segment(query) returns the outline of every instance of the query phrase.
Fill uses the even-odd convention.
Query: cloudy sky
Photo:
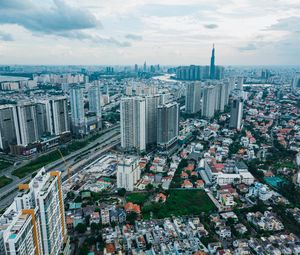
[[[142,64],[145,60],[150,64],[209,64],[212,44],[216,44],[216,63],[225,65],[248,64],[264,65],[269,64],[300,65],[300,0],[163,0],[33,0],[0,0],[0,64],[132,64],[137,63]]]

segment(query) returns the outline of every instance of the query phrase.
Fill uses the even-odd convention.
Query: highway
[[[72,153],[65,157],[67,163],[67,167],[72,167],[72,174],[74,174],[80,170],[80,166],[85,165],[85,162],[92,158],[96,159],[97,155],[106,151],[116,145],[120,142],[120,136],[118,127],[114,127],[108,132],[104,134],[100,137],[86,146]],[[17,192],[17,188],[19,184],[27,182],[31,179],[31,174],[28,176],[21,179],[12,175],[12,172],[19,166],[10,168],[4,171],[3,170],[3,174],[8,177],[12,176],[13,182],[0,189],[0,210],[1,210],[8,206],[13,200]],[[63,172],[63,179],[66,179],[67,171],[63,158],[44,166],[47,171],[58,170]],[[78,159],[79,155],[84,155],[83,159]]]

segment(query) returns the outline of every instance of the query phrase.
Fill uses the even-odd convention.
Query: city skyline
[[[90,0],[84,2],[72,0],[49,0],[42,3],[35,0],[27,0],[23,2],[3,0],[0,4],[0,64],[40,64],[44,65],[69,64],[95,65],[106,64],[120,65],[142,63],[146,60],[150,64],[174,65],[203,64],[209,63],[211,46],[215,42],[216,50],[216,65],[296,65],[300,53],[298,47],[300,40],[298,28],[300,21],[299,13],[300,5],[296,0],[282,1],[241,1],[232,0],[225,4],[218,0],[211,1],[209,4],[202,1],[188,0],[183,3],[177,0],[165,1],[163,5],[157,1],[136,1],[124,2],[116,0],[105,4]]]

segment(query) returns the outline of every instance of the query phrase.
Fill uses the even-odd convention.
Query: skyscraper
[[[243,113],[243,100],[239,98],[233,100],[231,105],[230,120],[229,127],[235,129],[239,130],[241,129],[241,125]]]
[[[7,150],[9,149],[9,145],[12,144],[16,144],[19,142],[17,138],[16,128],[17,124],[17,119],[16,108],[12,105],[1,105],[0,108],[0,149]]]
[[[202,116],[209,119],[213,117],[215,113],[216,101],[216,91],[215,86],[210,85],[210,86],[204,88],[203,90],[202,109]]]
[[[169,103],[165,105],[160,105],[158,108],[158,115],[157,136],[157,145],[162,148],[167,148],[176,142],[179,132],[179,107],[178,103]]]
[[[298,75],[294,77],[292,83],[292,87],[293,91],[299,91],[300,87],[300,75]]]
[[[35,107],[36,111],[37,123],[38,133],[39,137],[41,137],[48,134],[50,135],[52,130],[52,126],[51,109],[50,105],[49,100],[42,100],[38,102],[37,102]]]
[[[37,142],[39,139],[38,127],[36,114],[35,103],[31,102],[22,102],[16,106],[17,116],[18,123],[17,132],[19,131],[20,145],[26,146],[33,143]]]
[[[215,67],[215,49],[213,44],[212,55],[211,55],[210,70],[210,79],[212,79],[212,80],[216,78],[215,76],[216,72]]]
[[[146,113],[145,111],[146,119],[146,126],[145,124],[146,132],[146,144],[148,145],[152,144],[156,144],[157,140],[157,110],[159,103],[160,99],[160,95],[154,95],[152,96],[146,96],[145,99],[145,107]]]
[[[121,99],[120,108],[121,133],[121,144],[122,148],[126,150],[130,150],[135,149],[139,151],[142,151],[146,149],[146,129],[145,99],[141,97],[127,97]]]
[[[62,97],[56,97],[52,98],[49,100],[50,106],[51,129],[51,134],[60,135],[70,131],[69,119],[68,114],[67,101],[66,97],[60,96]]]
[[[97,117],[99,120],[100,122],[101,116],[101,93],[99,85],[91,85],[93,86],[89,87],[88,93],[89,107],[89,112],[95,113]]]
[[[84,133],[84,124],[85,118],[84,105],[83,88],[79,86],[73,86],[70,91],[70,96],[71,114],[72,130],[74,134],[80,133]]]
[[[244,78],[242,77],[238,77],[237,80],[237,84],[236,88],[240,93],[240,97],[242,95],[243,89]]]
[[[226,102],[226,96],[229,96],[227,95],[226,94],[226,85],[223,83],[219,83],[215,85],[216,97],[215,103],[216,103],[215,107],[217,111],[223,112]]]
[[[57,255],[61,253],[68,254],[64,249],[65,245],[68,241],[65,218],[63,196],[61,188],[61,179],[60,172],[52,172],[46,173],[44,168],[31,180],[30,184],[23,184],[19,185],[20,193],[15,197],[14,201],[6,210],[0,218],[0,245],[3,244],[4,249],[0,249],[0,254],[18,254],[25,255],[43,254],[48,255],[53,254]]]
[[[36,108],[37,124],[38,128],[39,138],[45,135],[59,135],[70,131],[67,104],[67,99],[63,96],[58,97],[54,97],[49,99],[41,100],[36,101]]]
[[[193,114],[199,112],[201,108],[201,83],[199,82],[194,82],[192,83],[188,83],[186,86],[185,106],[185,111],[188,113]]]

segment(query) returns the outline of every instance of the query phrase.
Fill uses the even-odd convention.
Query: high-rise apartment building
[[[170,146],[177,140],[179,132],[179,107],[178,103],[169,103],[165,105],[160,105],[158,108],[158,114],[157,135],[157,145],[162,148],[167,148]]]
[[[70,98],[71,112],[72,132],[75,134],[79,133],[83,134],[84,132],[85,113],[84,110],[84,102],[83,87],[79,86],[73,86],[70,91]]]
[[[215,85],[216,96],[215,99],[215,109],[218,111],[223,112],[226,104],[226,97],[228,97],[228,95],[226,95],[226,85],[223,83],[219,83]]]
[[[66,97],[55,97],[48,99],[36,101],[36,114],[37,118],[39,138],[45,135],[60,135],[70,131],[68,114],[67,101]]]
[[[294,77],[292,83],[292,89],[295,91],[299,91],[300,89],[300,75],[298,75]]]
[[[193,83],[188,83],[186,86],[185,106],[185,111],[188,113],[193,114],[199,112],[201,109],[201,83],[199,82],[195,82]]]
[[[10,144],[16,144],[19,142],[16,130],[17,126],[17,119],[16,108],[12,105],[1,105],[0,108],[0,149],[4,150],[8,150]]]
[[[31,102],[22,102],[16,106],[16,110],[18,125],[17,130],[20,140],[20,145],[27,146],[28,144],[32,144],[38,141],[39,139],[38,126],[36,112],[35,103]]]
[[[145,99],[141,97],[127,97],[127,98],[121,98],[120,109],[121,133],[121,145],[124,150],[130,150],[134,149],[140,151],[146,150],[146,128]]]
[[[240,96],[243,90],[244,77],[238,77],[237,79],[237,83],[236,88],[239,92],[240,90]]]
[[[61,186],[61,179],[60,172],[54,172],[46,173],[43,168],[32,180],[29,184],[23,184],[19,185],[20,192],[15,198],[14,202],[9,206],[0,218],[0,247],[2,242],[4,248],[0,252],[1,255],[26,255],[28,254],[37,255],[41,254],[48,255],[68,254],[68,241],[65,218],[63,196]]]
[[[138,159],[134,157],[127,157],[120,160],[117,167],[117,187],[120,188],[124,188],[128,191],[133,191],[134,189],[134,185],[140,178],[141,173]]]
[[[231,105],[230,120],[229,127],[232,128],[239,130],[241,129],[242,120],[243,112],[243,100],[239,98],[240,99],[234,99]]]
[[[208,66],[202,66],[192,65],[190,66],[181,66],[176,68],[176,78],[179,80],[198,81],[197,80],[209,79],[209,71],[210,67]]]
[[[215,86],[210,85],[210,86],[205,87],[203,90],[202,109],[202,116],[209,119],[213,117],[215,113],[216,101],[216,90]]]
[[[155,95],[151,96],[146,96],[145,99],[145,110],[146,122],[145,126],[146,138],[146,144],[148,145],[152,144],[156,144],[157,138],[157,110],[159,103],[160,99],[160,95]]]
[[[98,85],[94,85],[90,87],[88,91],[89,108],[89,112],[95,113],[96,115],[99,119],[100,121],[101,115],[101,93],[100,88]]]
[[[51,130],[51,134],[59,135],[70,131],[69,119],[68,114],[67,100],[66,97],[54,97],[49,100],[50,106]]]

